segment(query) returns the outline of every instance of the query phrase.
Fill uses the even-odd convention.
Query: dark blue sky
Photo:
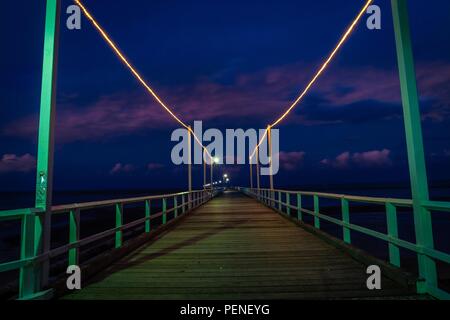
[[[280,114],[298,94],[363,5],[363,1],[146,1],[132,0],[126,1],[84,0],[86,6],[117,43],[145,78],[185,121],[203,120],[205,128],[263,128]],[[65,26],[65,9],[73,2],[63,0],[58,73],[58,88],[55,160],[55,189],[187,187],[186,168],[173,166],[170,161],[170,135],[176,125],[147,94],[118,60],[87,20],[83,18],[81,30],[70,31]],[[377,0],[382,12],[382,30],[368,31],[363,20],[325,74],[288,120],[280,126],[282,161],[280,173],[274,178],[276,186],[361,182],[399,182],[408,180],[404,132],[397,71],[390,1]],[[11,1],[3,4],[1,23],[2,46],[1,59],[0,176],[3,190],[33,189],[34,184],[33,160],[36,154],[36,132],[39,103],[45,1]],[[427,1],[410,1],[410,15],[422,109],[425,145],[429,177],[433,181],[450,179],[450,88],[450,1],[434,0],[432,8]],[[248,184],[248,166],[220,169],[229,172],[236,184]],[[201,166],[195,170],[195,185],[201,184]]]

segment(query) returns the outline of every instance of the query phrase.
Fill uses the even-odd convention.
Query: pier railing
[[[0,272],[6,272],[20,269],[18,288],[19,298],[24,299],[38,298],[49,293],[41,290],[39,285],[41,274],[39,270],[43,264],[53,258],[66,254],[68,255],[68,265],[78,265],[80,247],[107,239],[109,237],[114,236],[114,246],[116,250],[123,246],[123,234],[125,230],[144,225],[144,232],[148,233],[155,230],[150,221],[160,217],[161,224],[157,227],[163,226],[170,221],[169,214],[174,219],[191,211],[214,197],[220,190],[213,190],[208,189],[168,194],[90,202],[53,206],[51,211],[51,215],[69,214],[69,243],[38,255],[38,239],[42,238],[38,233],[35,222],[45,212],[32,208],[0,211],[0,221],[17,220],[21,221],[20,244],[20,259],[0,264]],[[115,227],[80,239],[80,216],[85,210],[99,209],[109,207],[115,208]],[[143,217],[128,223],[123,224],[124,205],[144,203]],[[159,202],[160,211],[151,213],[151,205],[155,200]],[[168,199],[172,205],[168,207]]]
[[[351,244],[351,230],[357,231],[370,237],[384,241],[388,243],[389,257],[389,261],[393,266],[400,267],[400,248],[406,249],[416,253],[417,256],[422,255],[426,255],[435,262],[439,261],[450,265],[450,255],[434,248],[420,245],[399,238],[397,218],[397,209],[403,207],[412,208],[413,204],[412,200],[406,199],[383,198],[314,192],[290,191],[290,190],[237,188],[238,190],[252,197],[279,212],[300,221],[304,221],[304,214],[309,215],[313,217],[313,227],[317,229],[321,228],[320,222],[323,220],[329,222],[342,228],[343,241],[348,244]],[[355,224],[350,222],[350,204],[354,203],[377,205],[384,205],[387,225],[387,233],[385,233]],[[320,206],[321,199],[336,200],[340,200],[340,219],[321,213]],[[438,287],[437,280],[433,281],[425,281],[428,279],[418,279],[418,292],[423,284],[419,282],[427,282],[426,291],[436,297],[442,299],[450,299],[450,294],[444,290]],[[421,204],[427,214],[431,214],[431,211],[446,212],[450,212],[450,202],[427,201]],[[312,198],[313,210],[306,209],[302,204],[307,197]]]

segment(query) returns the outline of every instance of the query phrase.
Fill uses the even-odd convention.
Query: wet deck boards
[[[382,278],[382,290],[367,290],[365,267],[346,254],[282,217],[277,213],[252,199],[236,192],[228,192],[209,202],[192,213],[170,231],[154,242],[150,243],[115,263],[93,279],[90,284],[81,290],[64,297],[68,299],[269,299],[319,299],[384,297],[407,298],[411,293],[395,282],[386,278]]]

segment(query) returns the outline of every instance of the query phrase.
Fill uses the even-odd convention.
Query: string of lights
[[[296,107],[318,79],[322,74],[339,51],[354,30],[356,26],[369,7],[373,0],[368,0],[363,7],[356,17],[347,29],[331,53],[321,66],[307,85],[301,93],[291,105],[287,109],[284,113],[271,124],[266,128],[264,135],[260,139],[258,143],[252,153],[249,159],[253,159],[252,158],[259,147],[264,140],[267,134],[269,129],[274,127],[279,124],[282,120],[286,118],[291,111]]]
[[[189,125],[183,122],[162,100],[156,93],[147,83],[135,68],[131,64],[118,47],[112,40],[110,37],[94,18],[82,3],[78,0],[73,0],[82,10],[86,17],[98,31],[103,38],[119,58],[125,65],[146,90],[150,93],[157,102],[160,105],[166,110],[168,114],[191,133],[196,141],[203,149],[212,160],[212,156],[207,149],[201,142]]]
[[[347,29],[333,50],[300,94],[286,110],[283,114],[267,127],[255,148],[249,158],[252,159],[261,144],[267,135],[269,130],[270,129],[276,126],[287,117],[292,110],[299,104],[326,69],[352,33],[373,0],[367,0],[367,1],[356,17]],[[175,120],[189,131],[193,136],[196,142],[201,146],[212,160],[212,156],[207,149],[201,142],[192,129],[179,118],[162,100],[156,93],[146,82],[142,77],[126,58],[117,46],[84,6],[80,0],[74,0],[76,4],[80,7],[85,15],[120,59],[127,67],[135,77],[153,97]]]

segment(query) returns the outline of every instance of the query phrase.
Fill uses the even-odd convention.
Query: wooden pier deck
[[[237,192],[228,192],[200,207],[158,239],[145,245],[112,265],[107,269],[93,278],[85,288],[63,297],[67,299],[318,299],[351,298],[412,298],[414,293],[397,283],[383,276],[381,290],[368,290],[366,286],[366,267],[342,251],[329,244],[256,201]]]

